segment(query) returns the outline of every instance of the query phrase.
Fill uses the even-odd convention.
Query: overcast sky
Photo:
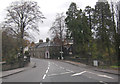
[[[94,7],[96,3],[98,0],[31,0],[34,1],[38,2],[38,4],[40,7],[40,9],[43,14],[46,18],[47,19],[42,20],[45,22],[40,24],[39,25],[40,33],[38,36],[36,33],[35,37],[35,39],[36,37],[35,42],[38,42],[39,39],[43,39],[45,41],[46,38],[49,37],[50,37],[50,35],[48,31],[51,26],[52,26],[52,22],[53,22],[55,18],[57,13],[61,13],[63,12],[65,16],[66,11],[68,10],[69,6],[71,3],[71,2],[75,2],[80,10],[80,8],[83,9],[87,6],[90,5],[88,6]],[[1,3],[0,8],[0,22],[4,20],[5,15],[5,11],[6,7],[7,7],[9,6],[11,2],[18,1],[20,0],[0,0],[0,5]]]

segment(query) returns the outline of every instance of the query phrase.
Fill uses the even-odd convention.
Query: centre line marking
[[[49,66],[48,69],[49,71]]]
[[[48,62],[48,67],[45,74],[44,73],[43,79],[45,79],[46,75],[48,72],[50,66],[50,62]]]
[[[46,76],[46,73],[43,77],[44,80]]]
[[[48,72],[48,68],[46,71],[46,75]]]

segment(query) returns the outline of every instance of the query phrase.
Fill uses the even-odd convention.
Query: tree
[[[46,38],[46,39],[47,44],[50,40],[49,38]]]
[[[91,28],[89,28],[88,19],[86,15],[81,9],[79,10],[78,10],[76,5],[75,3],[71,3],[71,4],[67,12],[66,11],[67,16],[65,20],[66,22],[67,27],[70,32],[71,35],[70,35],[73,39],[74,43],[73,41],[74,54],[77,53],[75,54],[80,54],[80,53],[84,55],[87,54],[88,50],[88,47],[91,36]],[[68,33],[67,35],[69,35]]]
[[[112,19],[112,14],[110,8],[110,6],[107,1],[105,2],[97,2],[95,6],[95,17],[96,21],[95,25],[97,30],[96,31],[96,37],[99,42],[99,45],[98,43],[100,53],[102,53],[102,57],[105,59],[110,61],[110,65],[112,61],[112,59],[111,55],[112,57],[111,49],[113,46],[112,47],[113,43],[113,32],[114,34],[113,28],[112,26],[114,25]]]
[[[75,34],[74,36],[75,32],[75,28],[76,30],[75,25],[76,22],[75,21],[77,17],[78,12],[77,8],[76,3],[72,2],[69,7],[68,11],[66,12],[67,18],[66,16],[65,22],[67,26],[68,29],[71,33],[70,37],[73,37],[74,40],[74,38]]]
[[[119,35],[120,33],[120,1],[118,1],[116,5],[116,14],[117,26],[117,31]]]
[[[29,45],[30,45],[30,41],[28,40],[24,40],[24,45],[25,47]]]
[[[63,56],[62,55],[63,49],[62,51],[63,43],[63,38],[65,31],[65,21],[64,23],[65,15],[64,17],[63,13],[58,14],[60,13],[58,13],[56,18],[55,21],[50,29],[50,30],[54,36],[54,37],[57,36],[58,36],[58,37],[61,41],[60,40],[61,50],[61,59]]]
[[[35,43],[33,41],[31,44],[31,47],[34,47],[35,45]]]
[[[2,56],[3,60],[7,62],[8,63],[13,62],[11,61],[15,62],[16,60],[14,59],[18,57],[17,56],[19,46],[17,44],[17,39],[12,37],[13,36],[8,35],[6,31],[3,31],[2,34]]]
[[[92,29],[93,27],[93,15],[94,9],[89,6],[86,6],[85,11],[86,14],[88,14],[88,18],[89,28]]]
[[[5,28],[10,31],[9,34],[11,34],[15,36],[20,39],[20,44],[19,44],[21,47],[21,51],[20,49],[22,60],[23,58],[23,52],[24,44],[24,40],[23,40],[26,35],[28,35],[28,30],[30,29],[36,31],[38,31],[38,27],[37,25],[40,20],[41,23],[43,18],[44,19],[42,12],[38,9],[40,8],[37,4],[37,2],[31,1],[15,1],[17,2],[13,2],[7,9],[7,15],[6,20],[4,24],[3,28]]]
[[[2,30],[0,28],[0,63],[2,60]],[[0,66],[1,68],[1,64]]]
[[[55,37],[54,35],[53,42],[53,43],[57,45],[61,45],[61,40],[59,36],[57,34]]]
[[[56,16],[56,18],[54,22],[53,23],[52,28],[51,26],[50,31],[53,35],[54,38],[57,34],[61,40],[62,39],[63,39],[65,31],[65,25],[64,21],[65,17],[63,14],[64,13],[58,13]]]
[[[118,67],[120,64],[119,60],[120,61],[119,59],[120,55],[120,1],[118,1],[116,7],[116,18],[117,22],[116,33],[117,31],[116,36],[116,41],[117,45],[116,43],[116,49],[118,57],[118,63],[119,61]]]
[[[117,59],[118,58],[119,46],[119,37],[116,25],[115,24],[115,11],[113,2],[111,2],[111,6],[112,18],[112,26],[113,32],[113,36],[114,40],[113,38],[114,42],[113,41],[114,45],[116,52],[115,52],[117,57],[114,58],[116,58],[115,60],[115,61],[119,59]]]
[[[75,34],[77,33],[75,33],[77,30],[77,25],[78,27],[77,23],[78,23],[76,20],[78,12],[76,3],[72,2],[69,7],[67,12],[66,13],[67,17],[65,19],[65,23],[68,29],[67,30],[67,34],[68,36],[67,37],[71,39],[73,39],[73,51],[74,49],[73,54],[75,53],[75,49],[76,43],[75,45],[76,41],[76,35]],[[69,34],[68,35],[68,33],[69,33]]]
[[[44,18],[41,11],[39,9],[39,5],[38,7],[37,2],[31,1],[23,1],[19,2],[21,1],[15,1],[17,2],[13,2],[7,9],[7,15],[4,27],[2,28],[5,28],[9,30],[10,30],[10,34],[17,36],[17,38],[20,38],[21,42],[20,40],[21,50],[23,54],[23,46],[24,48],[23,44],[23,40],[26,34],[27,35],[28,35],[27,32],[28,34],[27,30],[29,29],[38,31],[38,29],[37,25],[40,20],[42,23],[42,19]]]
[[[96,43],[94,39],[95,35],[95,24],[94,13],[95,13],[94,10],[96,9],[89,7],[91,6],[86,6],[84,11],[86,15],[88,20],[87,20],[89,27],[90,31],[88,32],[90,32],[89,45],[89,51],[90,51],[89,55],[91,55],[91,60],[92,58],[92,56],[94,60],[95,57],[97,52],[96,51]],[[93,29],[94,31],[92,31]]]

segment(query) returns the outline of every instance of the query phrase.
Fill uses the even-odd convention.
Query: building
[[[64,45],[63,43],[64,49],[64,54],[67,55],[72,55],[73,53],[73,40],[71,39],[68,40],[67,38],[65,41],[64,39]]]
[[[60,55],[60,46],[55,44],[52,42],[40,42],[36,44],[34,45],[36,46],[31,47],[30,50],[31,57],[42,58],[51,59],[49,58],[55,59],[53,58],[58,58]]]

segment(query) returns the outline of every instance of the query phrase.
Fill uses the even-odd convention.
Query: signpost
[[[93,65],[97,67],[98,66],[98,62],[99,61],[95,60],[93,61]]]

